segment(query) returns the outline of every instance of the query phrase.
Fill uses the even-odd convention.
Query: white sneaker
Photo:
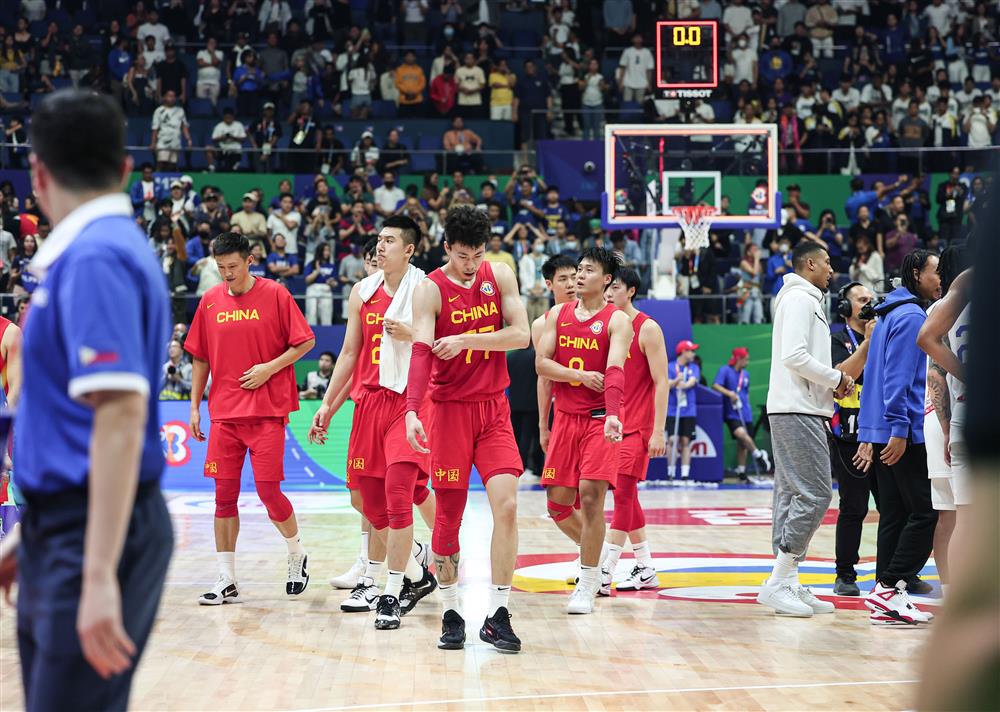
[[[771,471],[771,463],[769,455],[766,450],[761,449],[754,456],[758,461],[763,472],[767,473]]]
[[[200,605],[222,605],[228,603],[240,603],[240,595],[236,583],[232,580],[225,576],[220,575],[218,579],[211,590],[201,595],[198,601]]]
[[[814,612],[812,607],[803,601],[800,597],[797,589],[801,588],[797,583],[781,582],[775,584],[769,579],[761,585],[757,598],[757,603],[773,608],[777,614],[795,617],[812,617]]]
[[[364,577],[359,580],[349,596],[341,605],[341,610],[347,612],[366,612],[375,610],[380,593],[378,588],[374,584],[373,579]]]
[[[307,568],[308,558],[305,553],[290,553],[288,556],[288,569],[286,585],[286,595],[293,596],[297,596],[304,592],[309,582],[309,576]]]
[[[611,572],[606,569],[602,568],[601,573],[601,583],[597,593],[598,596],[603,597],[611,597],[612,577]]]
[[[589,614],[594,611],[594,607],[596,590],[589,588],[585,585],[577,584],[568,602],[567,609],[567,614]]]
[[[353,589],[364,572],[366,568],[366,560],[364,556],[359,555],[349,570],[344,573],[329,580],[330,586],[335,589],[344,589],[349,590]]]
[[[814,614],[826,614],[835,612],[835,605],[830,602],[822,600],[815,596],[809,588],[799,585],[795,590],[800,600],[811,608]]]
[[[579,556],[578,558],[574,560],[571,566],[571,574],[567,576],[565,580],[567,584],[574,585],[579,581],[579,574],[581,563]]]
[[[918,609],[910,600],[906,590],[906,582],[901,580],[894,588],[883,586],[880,582],[876,582],[875,586],[865,600],[865,605],[874,612],[880,614],[881,618],[889,617],[902,624],[915,625],[928,623],[932,620],[933,616]]]
[[[644,589],[653,589],[658,588],[658,577],[655,569],[651,567],[642,567],[637,565],[633,569],[628,578],[624,581],[617,584],[617,590],[622,591],[636,591]]]
[[[429,544],[418,542],[416,542],[419,548],[418,552],[414,556],[418,564],[423,568],[429,568],[431,561],[431,549]]]

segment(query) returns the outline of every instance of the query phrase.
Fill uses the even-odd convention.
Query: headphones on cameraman
[[[845,285],[838,291],[836,311],[839,316],[846,322],[851,316],[853,312],[853,306],[847,295],[852,288],[856,286],[862,286],[860,282],[852,281]]]

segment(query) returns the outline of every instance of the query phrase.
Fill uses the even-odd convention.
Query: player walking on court
[[[330,420],[345,400],[344,390],[352,380],[359,387],[348,449],[348,480],[358,482],[364,514],[372,528],[366,569],[341,609],[349,612],[376,609],[375,628],[381,630],[398,629],[401,617],[436,587],[436,580],[414,558],[412,507],[427,497],[428,457],[413,452],[406,441],[404,421],[410,353],[413,291],[425,274],[409,263],[421,234],[418,225],[405,216],[391,216],[381,226],[377,252],[380,269],[353,287],[348,303],[348,324],[344,344],[321,407],[316,414],[308,436],[311,442],[325,443]],[[376,585],[387,558],[389,567],[386,585],[381,596]]]
[[[243,464],[249,450],[257,493],[274,525],[285,539],[288,549],[286,595],[300,595],[308,584],[307,558],[292,505],[280,489],[288,414],[300,408],[293,364],[313,348],[316,339],[288,289],[275,281],[253,277],[248,270],[253,261],[247,237],[236,233],[222,233],[213,242],[213,254],[224,282],[207,291],[200,301],[184,346],[193,358],[190,428],[194,439],[205,441],[201,427],[200,404],[210,374],[209,414],[212,420],[204,475],[215,480],[216,505],[214,525],[219,577],[215,585],[198,599],[202,605],[218,605],[240,601],[234,555],[240,526],[237,506]]]
[[[406,434],[414,450],[426,453],[431,448],[431,470],[438,503],[432,545],[444,608],[439,649],[461,649],[465,642],[465,624],[458,607],[459,532],[466,503],[472,466],[478,470],[486,488],[494,522],[491,546],[491,583],[488,615],[480,631],[480,639],[505,652],[519,652],[522,644],[511,628],[508,602],[517,550],[517,483],[523,469],[512,428],[509,404],[503,391],[510,385],[505,359],[497,353],[527,347],[529,336],[527,316],[513,271],[505,265],[483,261],[491,227],[484,213],[471,206],[458,206],[447,213],[444,238],[449,261],[417,286],[414,296],[414,341],[407,399]],[[418,411],[430,380],[433,417],[426,432]]]
[[[614,513],[606,542],[607,551],[602,566],[600,595],[609,595],[615,569],[627,538],[631,540],[636,563],[627,579],[616,586],[618,591],[632,591],[657,587],[658,583],[645,530],[645,517],[638,496],[638,483],[645,480],[649,459],[663,456],[665,452],[664,424],[669,390],[667,375],[667,358],[664,336],[658,324],[634,306],[633,300],[642,282],[633,268],[622,268],[606,292],[607,301],[625,313],[632,322],[633,336],[624,367],[625,376],[623,436],[619,457],[617,481],[614,492]]]
[[[556,414],[542,479],[547,492],[549,514],[553,519],[564,516],[579,495],[582,513],[580,578],[568,604],[567,613],[591,613],[601,583],[599,563],[605,531],[603,504],[608,487],[616,482],[623,427],[619,419],[625,387],[624,365],[633,335],[631,323],[627,315],[605,301],[605,291],[615,278],[619,265],[615,254],[602,248],[591,248],[582,253],[578,266],[575,301],[555,307],[550,311],[536,355],[536,369],[539,375],[554,381]]]

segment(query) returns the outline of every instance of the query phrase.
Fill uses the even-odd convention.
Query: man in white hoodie
[[[772,542],[776,560],[770,577],[761,587],[757,600],[784,615],[809,618],[815,613],[832,613],[835,607],[829,602],[820,600],[798,582],[798,569],[832,499],[832,493],[827,424],[833,413],[833,400],[853,392],[855,385],[852,377],[831,367],[830,334],[823,297],[833,274],[829,255],[822,244],[803,240],[794,249],[792,255],[794,274],[785,275],[783,286],[775,298],[771,366],[767,407],[775,459]]]

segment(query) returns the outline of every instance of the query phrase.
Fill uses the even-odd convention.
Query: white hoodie
[[[803,414],[830,418],[833,414],[833,390],[840,384],[842,373],[831,367],[831,344],[830,329],[823,307],[823,292],[796,273],[784,275],[783,285],[775,299],[773,314],[772,353],[767,409],[769,414]]]

